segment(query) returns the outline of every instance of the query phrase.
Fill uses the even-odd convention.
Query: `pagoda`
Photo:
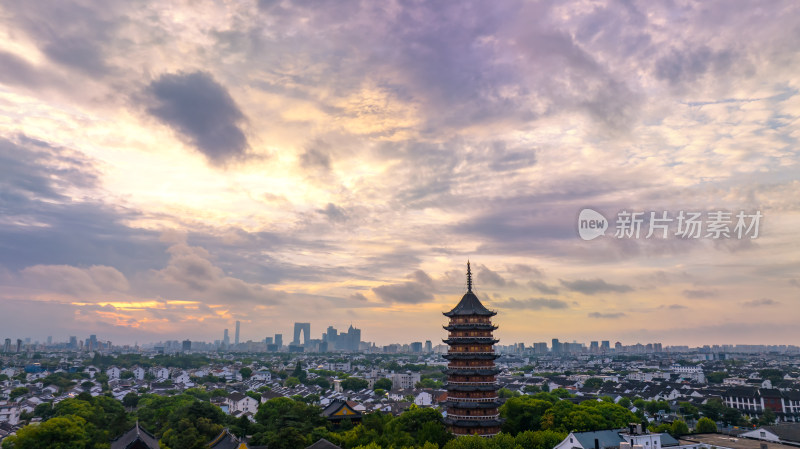
[[[499,417],[498,387],[496,381],[496,376],[500,370],[496,368],[494,360],[500,356],[494,353],[494,344],[498,342],[493,336],[493,331],[498,328],[492,324],[491,319],[496,313],[485,308],[472,290],[472,277],[469,262],[467,262],[467,291],[459,302],[451,311],[442,313],[450,319],[449,324],[443,328],[449,331],[448,338],[442,341],[449,346],[448,353],[442,356],[449,361],[447,368],[447,400],[445,404],[447,412],[444,422],[450,432],[455,435],[471,435],[492,436],[500,432],[502,421]]]

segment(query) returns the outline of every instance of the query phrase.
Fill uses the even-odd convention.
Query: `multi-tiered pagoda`
[[[472,280],[469,262],[467,268],[467,291],[458,304],[450,311],[443,314],[450,319],[449,324],[443,328],[449,331],[448,339],[443,340],[449,347],[448,353],[442,357],[449,361],[446,373],[448,377],[446,386],[448,398],[446,404],[447,413],[444,421],[449,431],[455,435],[474,435],[491,436],[499,433],[502,421],[499,416],[498,388],[495,377],[499,371],[493,361],[500,356],[494,353],[494,344],[499,341],[493,338],[493,331],[498,328],[491,323],[491,319],[496,313],[485,308],[472,291]]]

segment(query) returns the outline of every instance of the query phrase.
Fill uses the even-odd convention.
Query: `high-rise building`
[[[17,339],[16,342],[16,351],[17,353],[21,352],[22,345],[22,341],[21,339]]]
[[[6,338],[5,340],[3,352],[5,353],[9,353],[11,350],[11,340],[10,338]]]
[[[430,340],[426,340],[425,345],[425,352],[428,353],[432,353],[433,351],[432,347],[432,343]]]
[[[449,332],[448,337],[444,342],[449,346],[448,353],[443,356],[448,362],[447,371],[447,400],[445,404],[448,413],[444,421],[448,430],[455,435],[475,435],[490,436],[499,433],[502,422],[499,417],[498,386],[496,382],[496,376],[499,372],[493,361],[500,356],[494,352],[494,344],[499,341],[493,338],[493,331],[498,328],[492,324],[491,319],[496,313],[485,308],[472,291],[472,278],[469,262],[467,268],[467,291],[457,305],[450,311],[443,314],[450,319],[445,329]]]
[[[561,343],[560,345],[559,339],[555,338],[553,338],[551,344],[551,351],[553,354],[557,354],[562,352]]]
[[[421,353],[422,351],[422,342],[412,342],[410,346],[411,352],[414,353]]]
[[[547,343],[545,342],[534,342],[533,345],[533,350],[534,354],[546,354],[548,349],[547,347]]]
[[[48,346],[52,345],[53,336],[52,338],[52,336],[48,336],[47,339],[47,344]]]
[[[600,349],[602,353],[606,353],[610,352],[610,342],[606,340],[602,341],[601,342]]]
[[[78,344],[77,337],[75,336],[70,336],[69,343],[69,347],[72,349],[76,349],[78,348]]]
[[[594,354],[599,353],[599,345],[598,341],[591,341],[590,344],[590,349],[589,347],[590,352]]]
[[[237,320],[236,323],[235,333],[235,337],[234,344],[238,346],[238,345],[240,341],[240,321]]]
[[[273,337],[265,337],[265,339],[264,341],[266,345],[270,345],[273,344]]]
[[[228,328],[224,329],[223,342],[223,347],[226,348],[230,346],[230,341]]]
[[[310,323],[294,323],[294,338],[291,345],[298,346],[307,344],[310,338]],[[303,335],[303,340],[301,344],[300,339],[301,332]]]
[[[97,337],[95,334],[91,334],[88,340],[87,347],[88,345],[88,350],[91,351],[98,349],[97,346]]]
[[[282,334],[275,334],[274,339],[274,343],[277,347],[278,351],[279,350],[282,348],[283,344],[282,338]]]

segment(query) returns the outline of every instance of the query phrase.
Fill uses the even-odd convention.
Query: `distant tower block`
[[[502,421],[499,417],[498,387],[496,381],[496,376],[500,370],[496,368],[494,360],[500,356],[495,354],[493,346],[499,341],[493,338],[493,331],[498,328],[491,323],[491,317],[497,314],[485,308],[472,291],[472,277],[469,262],[467,268],[467,291],[455,308],[443,314],[450,319],[448,326],[443,327],[449,331],[448,339],[442,341],[449,346],[448,353],[442,356],[449,361],[447,368],[447,400],[445,404],[448,416],[443,420],[449,431],[455,435],[470,435],[493,436],[500,432]]]
[[[235,333],[235,337],[234,344],[237,345],[240,343],[240,321],[237,320],[235,324],[236,324]]]
[[[303,340],[302,345],[306,345],[310,337],[310,323],[295,323],[294,330],[294,337],[292,345],[297,346],[301,345],[300,341],[300,337],[301,331],[303,334]]]

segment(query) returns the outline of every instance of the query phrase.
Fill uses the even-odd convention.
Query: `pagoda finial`
[[[468,292],[472,292],[472,278],[470,264],[470,263],[468,259],[467,268],[467,284]]]

